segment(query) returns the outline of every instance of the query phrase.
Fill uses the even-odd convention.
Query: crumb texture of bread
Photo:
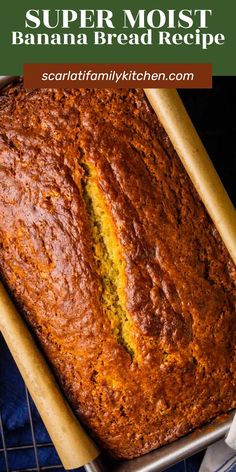
[[[2,90],[0,100],[0,267],[1,277],[38,340],[75,412],[98,442],[116,458],[132,458],[172,441],[220,414],[236,407],[236,351],[235,268],[215,228],[207,214],[167,136],[141,90],[82,89],[74,90],[26,90],[19,80]]]

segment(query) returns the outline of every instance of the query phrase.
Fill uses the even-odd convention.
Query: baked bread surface
[[[37,338],[76,413],[101,445],[117,458],[129,458],[140,455],[175,439],[236,406],[235,305],[235,268],[214,226],[210,220],[169,140],[141,90],[50,90],[25,90],[20,80],[1,91],[0,102],[0,267],[2,279]]]

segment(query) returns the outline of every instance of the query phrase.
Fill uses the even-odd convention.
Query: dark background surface
[[[232,201],[236,206],[236,148],[235,144],[236,130],[236,77],[213,77],[213,88],[200,90],[180,90],[179,92],[193,122],[210,156]]]
[[[9,470],[35,471],[40,470],[48,471],[53,470],[59,471],[63,470],[59,465],[59,460],[53,449],[35,408],[32,404],[32,416],[34,427],[33,437],[39,445],[36,449],[32,447],[32,431],[23,382],[7,349],[0,335],[0,411],[2,415],[6,445],[8,449],[8,456]],[[236,97],[236,77],[214,78],[212,90],[181,90],[180,94],[188,111],[233,202],[236,203],[236,153],[235,149],[236,121],[235,113]],[[203,454],[199,454],[171,468],[168,472],[198,472]],[[0,434],[0,472],[7,471],[3,448]]]

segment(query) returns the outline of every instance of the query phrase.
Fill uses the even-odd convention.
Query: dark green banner
[[[213,75],[236,75],[235,47],[236,43],[236,2],[232,0],[170,0],[126,1],[122,0],[115,2],[88,0],[22,0],[15,2],[4,2],[1,8],[0,27],[0,75],[22,74],[24,63],[190,63],[213,63]]]

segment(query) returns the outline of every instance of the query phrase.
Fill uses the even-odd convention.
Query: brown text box
[[[28,88],[128,88],[132,87],[145,88],[212,88],[212,68],[211,64],[26,64],[24,67],[24,85]]]

